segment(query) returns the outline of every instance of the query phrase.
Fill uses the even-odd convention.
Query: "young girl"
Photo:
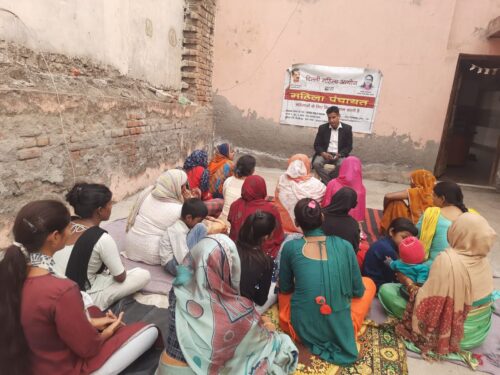
[[[0,368],[2,373],[17,375],[31,374],[66,374],[73,375],[94,373],[99,374],[119,373],[143,353],[151,347],[158,335],[157,328],[139,323],[122,327],[123,312],[117,317],[110,313],[99,319],[89,319],[86,313],[78,285],[68,279],[55,274],[53,255],[63,247],[69,234],[70,214],[61,202],[50,200],[30,202],[20,210],[14,222],[13,231],[15,242],[5,250],[3,259],[0,263],[0,340]]]
[[[76,282],[82,291],[87,292],[92,298],[96,306],[105,309],[120,299],[136,292],[143,288],[150,280],[150,275],[148,271],[137,267],[126,272],[121,260],[116,243],[108,233],[99,227],[100,223],[109,219],[112,207],[112,193],[106,186],[99,184],[77,183],[65,197],[74,210],[76,215],[71,222],[71,233],[63,250],[57,253],[54,258],[58,272],[66,276]]]
[[[385,264],[386,256],[395,261],[398,257],[397,249],[402,240],[410,236],[416,236],[418,232],[416,227],[409,219],[403,218],[396,218],[390,224],[386,235],[371,245],[365,257],[362,269],[362,275],[371,278],[375,283],[378,289],[382,284],[396,281],[395,280],[394,272],[390,267]]]
[[[244,224],[240,230],[237,242],[236,243],[241,263],[241,268],[240,291],[241,295],[248,298],[256,303],[257,305],[262,306],[266,303],[271,283],[274,262],[271,257],[265,254],[262,249],[262,243],[273,231],[276,225],[276,220],[272,214],[262,211],[259,211],[247,217]]]

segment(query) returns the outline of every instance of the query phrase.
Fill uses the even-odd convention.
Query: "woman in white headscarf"
[[[127,231],[125,243],[125,251],[126,255],[129,259],[155,265],[161,263],[159,251],[159,244],[160,240],[167,228],[174,224],[181,216],[182,205],[184,201],[184,197],[188,192],[186,187],[187,179],[187,175],[184,171],[177,169],[173,169],[165,172],[158,178],[155,184],[142,192],[134,206],[129,216],[127,226]]]
[[[322,201],[326,191],[326,187],[322,182],[311,175],[311,164],[307,155],[301,154],[295,154],[289,159],[287,171],[279,179],[275,192],[276,204],[280,213],[284,231],[287,232],[302,232],[300,228],[296,227],[295,223],[294,208],[297,202],[303,198],[310,198],[320,202]]]

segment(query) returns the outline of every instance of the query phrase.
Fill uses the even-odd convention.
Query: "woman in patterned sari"
[[[397,327],[397,332],[407,340],[411,341],[409,348],[415,351],[421,351],[424,357],[444,357],[464,360],[474,367],[474,360],[470,354],[464,351],[481,345],[491,328],[493,280],[491,267],[487,256],[497,235],[485,219],[479,215],[471,213],[462,213],[449,228],[448,236],[450,247],[438,255],[432,265],[428,279],[420,288],[407,277],[398,273],[398,278],[409,293],[409,300],[403,313],[392,307],[398,305],[395,300],[402,299],[398,292],[400,288],[399,284],[385,284],[380,288],[379,299],[389,313],[403,320]]]
[[[199,242],[192,250],[188,266],[179,266],[178,275],[169,296],[170,306],[168,311],[170,316],[169,331],[166,348],[160,360],[157,375],[210,374],[272,374],[281,375],[293,373],[297,365],[298,351],[289,336],[274,331],[274,326],[268,321],[264,321],[256,311],[253,302],[240,295],[240,277],[241,273],[240,260],[235,244],[225,235],[214,235]]]
[[[233,148],[227,143],[217,145],[215,154],[208,166],[209,174],[210,172],[209,183],[209,192],[212,194],[213,198],[223,198],[223,189],[224,181],[229,177],[233,175],[234,163],[233,164],[234,153]]]
[[[384,233],[387,231],[390,224],[395,218],[404,217],[409,219],[415,224],[418,222],[425,209],[433,205],[433,190],[436,180],[432,173],[423,169],[412,171],[410,177],[411,185],[409,189],[398,192],[389,193],[384,196],[384,210],[381,222],[381,232]]]

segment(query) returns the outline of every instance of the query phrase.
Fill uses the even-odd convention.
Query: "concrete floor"
[[[497,233],[500,233],[500,195],[491,190],[463,187],[466,205],[475,209],[488,220],[491,226],[495,229]],[[481,374],[481,372],[473,371],[467,368],[446,362],[440,363],[431,363],[421,360],[412,358],[408,358],[408,368],[411,375],[427,374],[454,375]],[[363,180],[367,191],[367,207],[372,208],[382,209],[383,196],[389,192],[405,190],[408,186],[399,184],[380,181],[368,180]],[[275,188],[279,177],[284,171],[279,169],[261,168],[257,168],[256,174],[258,174],[265,178],[267,185],[268,195],[274,195]],[[137,195],[134,195],[114,205],[112,215],[110,220],[115,220],[127,217],[134,202],[135,202]],[[491,253],[490,258],[496,279],[495,277],[494,281],[495,289],[500,289],[500,241],[497,240]]]

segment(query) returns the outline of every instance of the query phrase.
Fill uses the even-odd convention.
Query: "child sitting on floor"
[[[372,244],[367,252],[363,262],[362,271],[362,275],[371,278],[375,283],[378,289],[382,284],[396,282],[394,271],[384,264],[386,257],[396,260],[398,257],[398,248],[403,239],[408,237],[417,235],[418,231],[414,224],[406,218],[397,218],[390,223],[387,235],[381,238]]]
[[[425,257],[425,251],[423,245],[417,237],[411,236],[402,240],[399,246],[399,258],[397,261],[387,256],[385,262],[393,271],[402,273],[408,277],[414,282],[418,284],[422,284],[427,280],[429,272],[429,264],[424,263]]]
[[[207,227],[201,222],[208,216],[208,211],[206,206],[201,199],[195,198],[184,201],[181,212],[181,218],[166,230],[160,241],[159,247],[161,264],[166,272],[174,276],[177,275],[176,267],[183,262],[184,258],[197,243],[207,235]]]

